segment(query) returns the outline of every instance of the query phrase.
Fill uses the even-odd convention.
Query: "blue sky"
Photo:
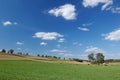
[[[118,0],[11,0],[13,1],[7,0],[0,0],[0,49],[6,48],[4,49],[8,50],[12,48],[16,51],[14,52],[27,52],[31,54],[32,55],[42,54],[49,55],[54,55],[68,58],[71,57],[76,57],[82,59],[87,59],[87,55],[90,53],[96,53],[100,52],[104,53],[106,59],[110,58],[114,58],[116,59],[120,58],[120,1]]]

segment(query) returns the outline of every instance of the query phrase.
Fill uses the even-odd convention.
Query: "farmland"
[[[73,64],[61,63],[55,63],[43,62],[27,60],[0,60],[0,80],[120,80],[120,66],[119,64],[115,65],[103,66],[102,64],[101,66],[95,65],[77,64]]]

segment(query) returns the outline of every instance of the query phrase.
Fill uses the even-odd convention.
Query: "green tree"
[[[24,54],[27,56],[30,54],[28,53]]]
[[[22,55],[22,52],[18,52],[19,55]]]
[[[44,55],[41,55],[41,57],[44,57]]]
[[[43,56],[47,58],[48,56],[47,55]]]
[[[12,50],[11,48],[9,51],[10,54],[13,54],[14,52],[13,48]]]
[[[4,49],[3,48],[1,52],[3,53],[6,53],[6,50]]]
[[[58,59],[61,59],[61,57],[58,57]]]
[[[98,64],[100,64],[104,63],[104,57],[103,53],[97,53],[96,56],[96,60]]]
[[[91,62],[95,60],[94,55],[93,53],[92,53],[88,55],[88,58],[90,62]]]
[[[37,54],[38,57],[41,57],[39,56],[41,55]]]

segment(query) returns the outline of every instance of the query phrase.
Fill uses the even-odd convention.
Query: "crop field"
[[[35,61],[19,60],[0,60],[0,80],[120,80],[120,65],[112,65],[106,66],[90,65],[86,65],[78,64],[80,65],[70,64],[64,64],[56,63],[40,62]]]

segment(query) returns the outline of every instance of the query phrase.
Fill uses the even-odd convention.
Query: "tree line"
[[[95,57],[95,54],[93,53],[89,54],[88,57],[89,62],[90,62],[94,64],[101,64],[105,62],[104,58],[106,57],[102,54],[104,53],[97,53]],[[54,56],[42,55],[37,54],[36,56],[40,57],[49,58],[61,59],[61,57]],[[14,50],[12,49],[11,49],[7,51],[4,49],[3,48],[0,52],[3,53],[14,54]],[[77,58],[70,58],[67,60],[69,60],[73,61],[71,60],[79,62],[83,62],[84,60]],[[21,55],[29,55],[29,53],[25,53],[19,52],[16,54]],[[64,60],[66,59],[64,58],[63,58]],[[109,61],[111,61],[110,59]]]
[[[11,49],[7,51],[8,50],[2,49],[0,52],[1,53],[10,54],[14,54],[14,55],[17,53],[14,53],[14,49]],[[25,53],[19,52],[17,54],[20,55],[29,55],[29,53]]]
[[[13,51],[15,50],[11,49],[7,51],[4,49],[3,48],[0,52],[3,53],[13,54],[15,52]]]

